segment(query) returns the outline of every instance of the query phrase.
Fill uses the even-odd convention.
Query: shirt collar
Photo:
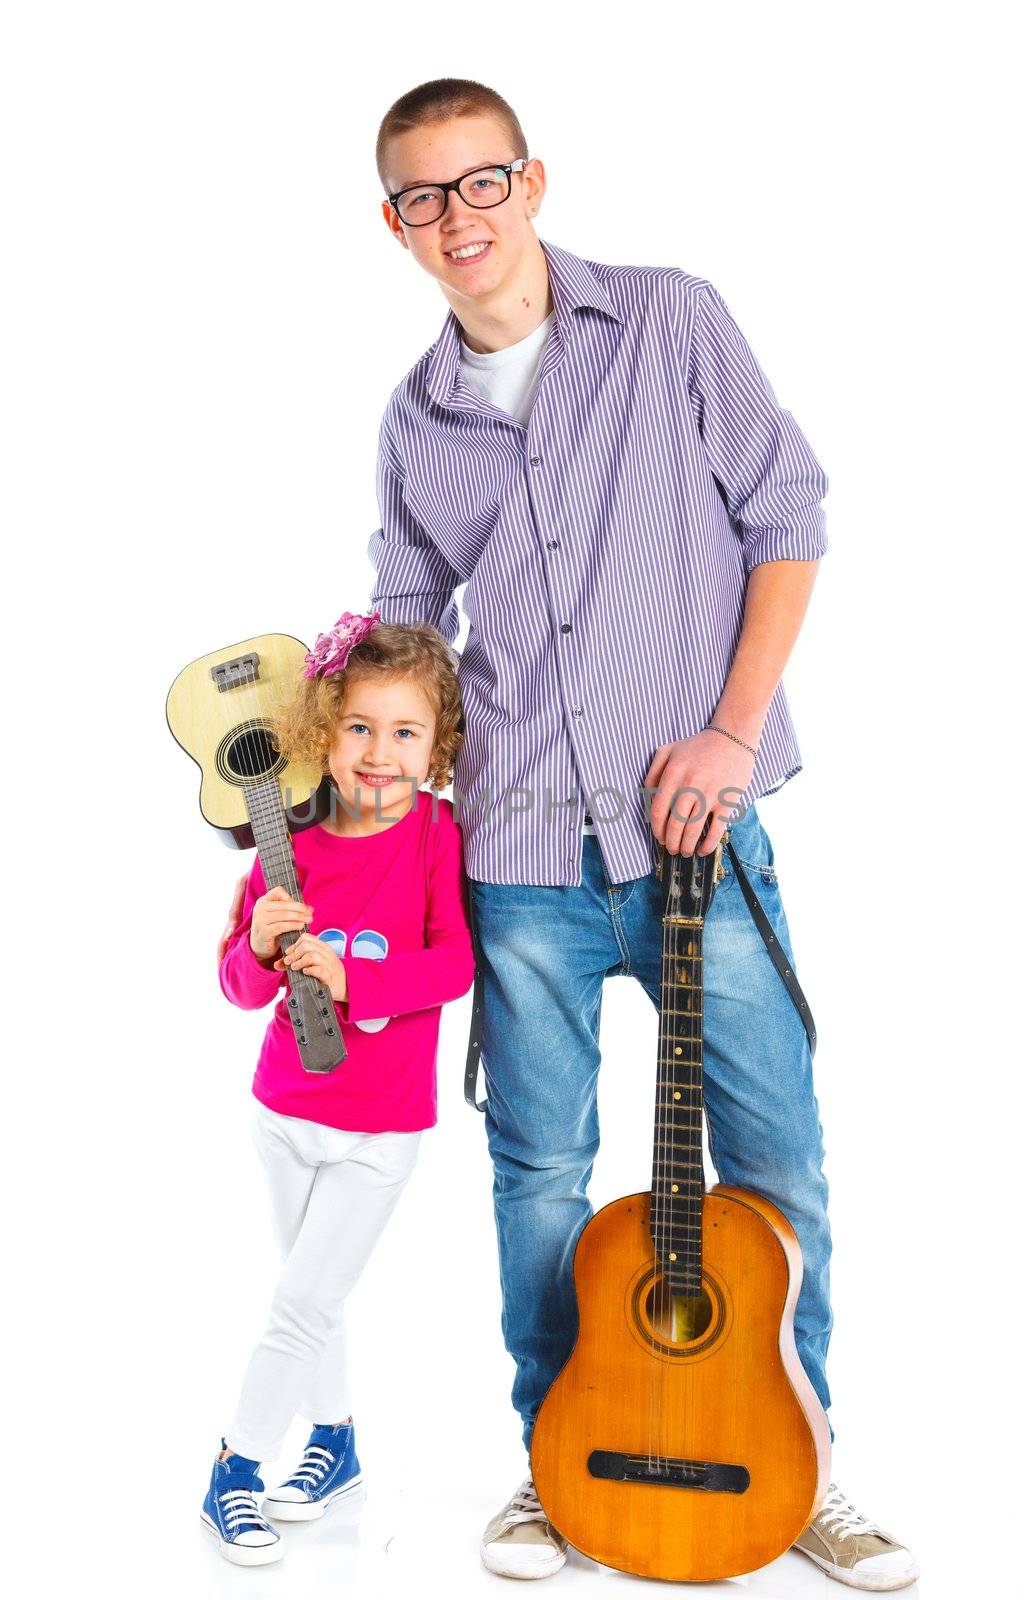
[[[618,321],[623,321],[604,287],[582,259],[541,239],[541,245],[547,260],[554,304],[556,326],[565,344],[572,342],[574,315],[584,308],[593,309]],[[437,404],[450,404],[460,373],[460,350],[461,328],[454,311],[450,310],[429,359],[426,377],[427,392]]]

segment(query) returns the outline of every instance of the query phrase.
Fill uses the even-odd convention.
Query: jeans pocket
[[[759,881],[765,887],[778,886],[778,875],[774,864],[769,862],[752,862],[745,859],[737,851],[737,856],[742,865],[755,882]]]
[[[753,806],[746,811],[741,819],[729,824],[730,841],[740,862],[750,876],[752,881],[765,887],[778,886],[778,876],[774,861],[774,851],[769,837]],[[731,870],[727,853],[725,863],[727,871]]]

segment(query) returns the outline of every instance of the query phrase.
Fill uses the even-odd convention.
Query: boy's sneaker
[[[482,1561],[490,1571],[506,1577],[522,1579],[542,1579],[560,1570],[566,1559],[567,1541],[549,1522],[536,1494],[532,1476],[528,1476],[510,1501],[490,1522],[485,1530],[480,1548]]]
[[[279,1560],[284,1554],[284,1547],[278,1533],[270,1525],[257,1506],[255,1496],[264,1486],[258,1475],[259,1462],[233,1454],[226,1460],[215,1459],[210,1486],[201,1511],[202,1522],[217,1538],[221,1554],[232,1563],[246,1566],[267,1564]]]
[[[320,1425],[314,1427],[299,1466],[286,1482],[270,1491],[263,1499],[264,1512],[274,1520],[310,1520],[322,1516],[329,1505],[361,1484],[362,1476],[355,1448],[353,1423],[334,1426]]]
[[[892,1536],[857,1511],[834,1484],[830,1484],[821,1510],[792,1546],[806,1555],[830,1577],[852,1587],[876,1592],[894,1590],[912,1584],[919,1577],[919,1569],[911,1553]]]

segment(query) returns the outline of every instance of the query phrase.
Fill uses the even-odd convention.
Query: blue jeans
[[[636,976],[657,1008],[662,968],[661,885],[655,874],[610,885],[595,836],[584,835],[581,886],[501,885],[470,880],[484,983],[483,1055],[488,1099],[486,1126],[493,1166],[505,1343],[517,1366],[512,1393],[528,1449],[538,1407],[574,1345],[578,1323],[571,1264],[577,1239],[593,1212],[586,1192],[599,1142],[597,1103],[600,1013],[604,978],[620,974]],[[753,1190],[777,1204],[800,1239],[804,1271],[795,1317],[796,1344],[805,1371],[826,1410],[830,1402],[824,1366],[832,1323],[829,1293],[830,1238],[821,1128],[813,1086],[812,1061],[803,1023],[765,948],[726,856],[726,876],[718,885],[704,930],[704,1088],[709,1147],[720,1181]],[[752,806],[730,826],[731,840],[791,965],[795,966],[769,838]],[[654,1071],[657,1044],[651,1030],[649,1071]]]

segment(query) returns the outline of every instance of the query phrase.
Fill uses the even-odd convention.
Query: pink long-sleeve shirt
[[[415,808],[380,833],[361,837],[341,837],[316,824],[292,837],[301,896],[314,911],[308,931],[330,943],[346,972],[348,998],[335,1007],[349,1055],[330,1074],[310,1074],[303,1069],[284,998],[279,999],[265,1035],[252,1087],[257,1099],[276,1112],[356,1132],[415,1131],[436,1123],[436,1059],[441,1005],[467,992],[476,971],[467,915],[468,897],[460,831],[450,802],[420,791]],[[220,984],[227,998],[244,1009],[258,1009],[277,999],[287,979],[254,956],[249,940],[253,905],[266,889],[258,856],[249,874],[242,916],[219,967]]]

